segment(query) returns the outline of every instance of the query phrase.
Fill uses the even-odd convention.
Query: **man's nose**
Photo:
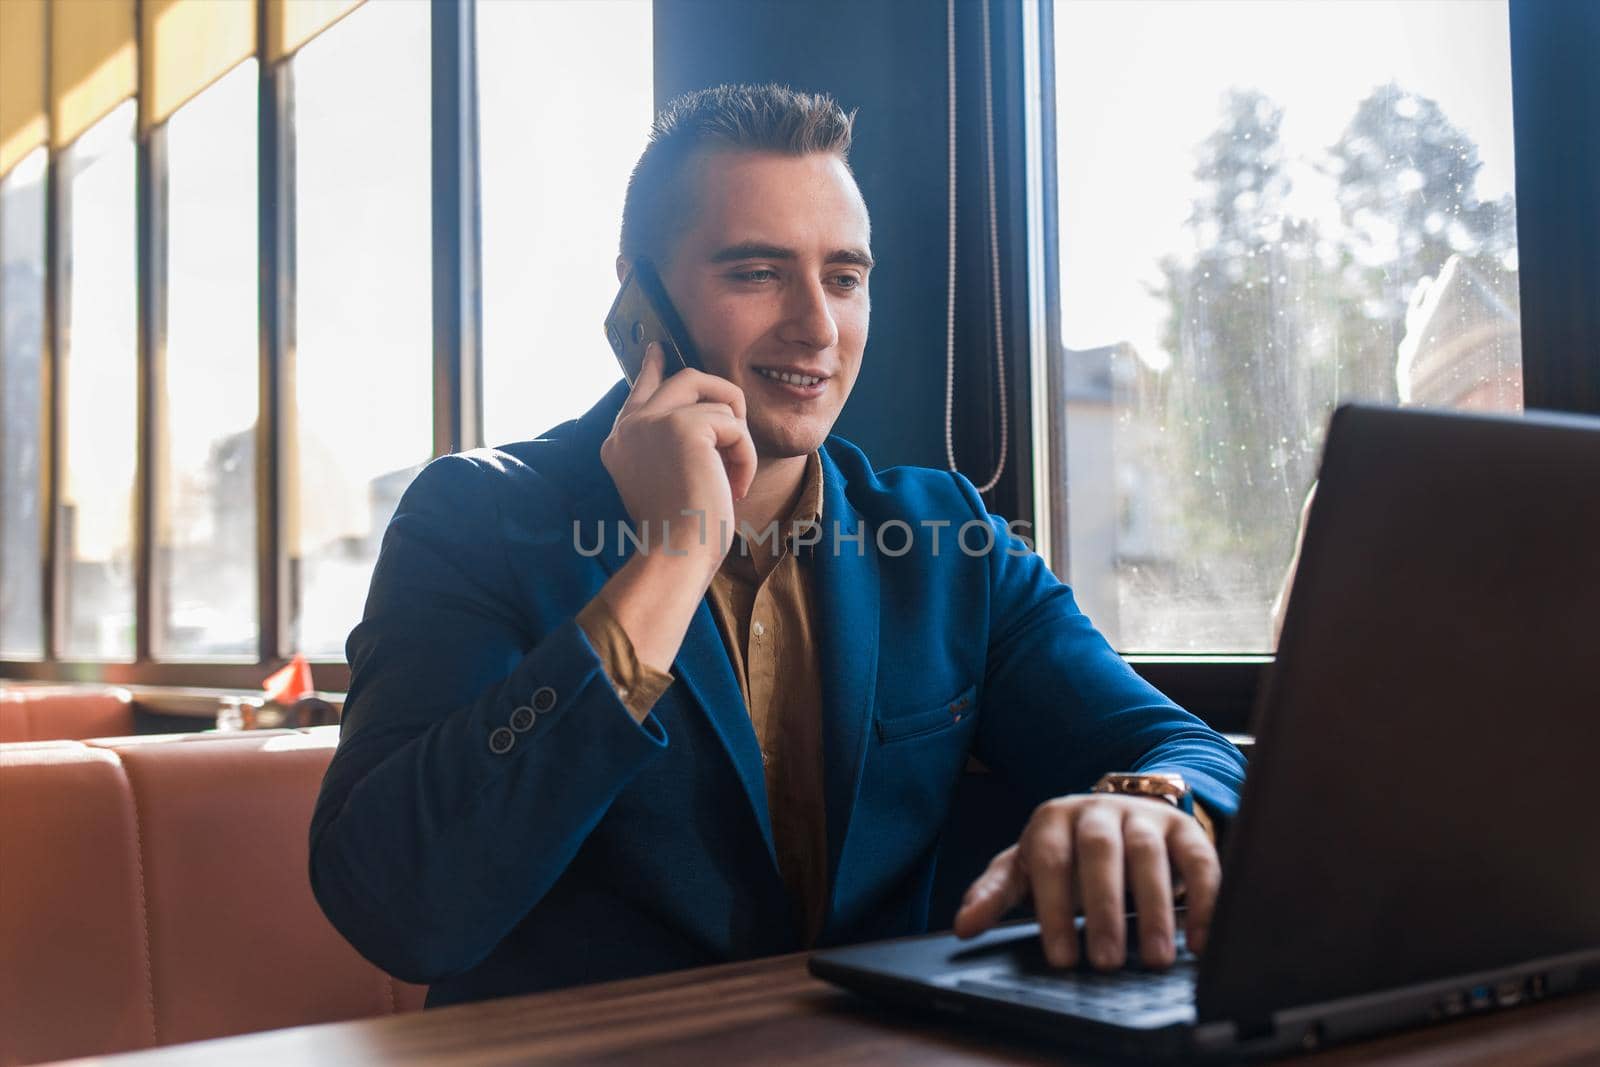
[[[785,312],[785,321],[780,336],[786,342],[798,343],[817,350],[824,350],[835,346],[838,341],[838,328],[828,303],[828,295],[820,279],[791,288]]]

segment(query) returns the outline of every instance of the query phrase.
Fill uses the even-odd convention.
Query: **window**
[[[60,349],[62,476],[58,520],[64,567],[64,654],[70,659],[125,660],[134,656],[135,606],[132,557],[132,493],[135,476],[137,391],[134,104],[130,99],[98,122],[59,156],[64,185],[60,242],[65,256],[61,268]]]
[[[1274,611],[1332,408],[1344,400],[1519,411],[1521,379],[1507,4],[1503,3],[1299,4],[1072,0],[1054,6],[1062,347],[1051,417],[1062,421],[1066,469],[1052,510],[1068,517],[1052,548],[1056,569],[1074,585],[1085,611],[1123,652],[1268,652],[1274,645]]]
[[[309,655],[342,658],[344,642],[361,614],[379,542],[402,492],[432,452],[432,384],[429,4],[369,2],[315,38],[292,59],[294,149],[295,316],[289,363],[287,537],[290,566],[292,648]]]
[[[46,151],[41,147],[25,158],[0,182],[0,658],[34,659],[43,655],[41,518],[42,500],[41,465],[41,396],[45,298],[45,259]]]
[[[40,28],[41,114],[56,114],[56,147],[14,165],[0,186],[0,369],[0,659],[43,658],[49,617],[62,638],[51,659],[127,662],[147,646],[154,661],[126,669],[131,680],[173,678],[172,664],[215,662],[214,678],[245,678],[265,649],[336,660],[360,616],[382,535],[403,491],[434,450],[434,390],[470,388],[473,379],[435,380],[434,273],[455,267],[433,259],[432,111],[457,91],[438,78],[430,28],[453,10],[481,54],[486,242],[489,437],[523,439],[588,407],[618,376],[599,326],[615,288],[613,264],[625,178],[652,115],[651,9],[648,3],[505,2],[460,9],[419,3],[271,5],[266,42],[255,41],[255,18],[221,17],[207,5],[121,5],[129,30],[103,40],[68,18],[78,6],[52,7],[55,50]],[[284,389],[275,402],[282,513],[265,515],[257,476],[263,344]],[[260,48],[274,64],[265,111],[282,131],[283,195],[259,187]],[[287,567],[287,602],[262,602],[263,521],[276,528]],[[138,475],[141,456],[149,461],[149,572],[142,574]],[[269,319],[259,305],[264,268],[288,282]],[[573,41],[610,41],[606,68],[587,63]],[[48,189],[59,189],[54,242],[46,242]],[[149,196],[139,190],[140,138],[148,138]],[[47,529],[56,537],[52,583],[43,584]],[[262,221],[285,228],[269,247],[259,244]],[[287,648],[260,626],[284,618]],[[79,75],[85,62],[96,72],[89,97]],[[139,425],[141,395],[150,396],[149,427]],[[60,448],[53,472],[45,461],[50,439]],[[152,211],[140,245],[140,203]],[[45,335],[53,298],[56,344]]]
[[[584,411],[621,376],[600,326],[617,290],[615,263],[626,178],[641,149],[652,118],[652,11],[649,3],[598,4],[583,0],[552,0],[538,3],[486,2],[477,8],[482,197],[484,437],[488,445],[526,439]],[[604,42],[605,62],[598,62],[589,42]]]
[[[164,366],[158,371],[158,467],[154,567],[157,588],[155,650],[158,657],[172,659],[242,658],[255,661],[258,651],[255,435],[258,405],[256,62],[250,59],[174,113],[165,126],[166,317]]]

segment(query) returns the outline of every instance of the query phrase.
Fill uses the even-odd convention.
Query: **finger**
[[[1019,845],[1040,927],[1040,936],[1047,960],[1056,967],[1068,967],[1076,964],[1078,956],[1071,887],[1074,831],[1072,824],[1073,809],[1046,804],[1038,811],[1030,822]]]
[[[661,345],[656,342],[650,342],[646,347],[640,370],[633,383],[628,396],[618,414],[618,418],[631,413],[644,405],[659,388],[664,374],[664,355]]]
[[[1126,860],[1126,875],[1131,888],[1138,920],[1140,956],[1147,966],[1164,969],[1172,965],[1175,959],[1174,936],[1175,920],[1170,865],[1167,853],[1167,844],[1159,819],[1129,810],[1123,820],[1123,838]],[[1170,817],[1176,813],[1159,812],[1155,815]]]
[[[991,928],[1026,896],[1027,881],[1017,862],[1018,846],[1012,845],[995,856],[986,869],[967,889],[955,918],[954,930],[958,937],[970,938]]]
[[[682,419],[686,422],[709,431],[711,443],[719,452],[736,447],[741,438],[748,439],[748,430],[744,421],[730,414],[724,405],[696,406],[674,412],[674,416]]]
[[[741,431],[733,445],[723,447],[722,451],[733,499],[737,501],[745,498],[756,474],[758,465],[758,456],[746,420],[741,416],[737,420]]]
[[[687,411],[693,413],[692,417],[709,427],[712,433],[712,442],[722,458],[731,495],[736,501],[744,498],[755,475],[758,459],[746,422],[728,413],[727,406],[722,404],[706,404],[678,410],[675,414]]]
[[[710,416],[715,416],[736,421],[740,418],[731,405],[723,402],[713,401],[702,401],[682,407],[673,409],[666,417],[692,418],[701,415]]]
[[[1125,956],[1126,908],[1124,894],[1124,863],[1120,808],[1111,804],[1084,805],[1075,827],[1076,846],[1075,859],[1086,924],[1087,944],[1090,961],[1097,969],[1110,970],[1122,966]]]
[[[661,385],[642,405],[641,411],[664,411],[700,402],[710,401],[728,404],[740,419],[746,416],[745,395],[737,385],[727,379],[690,368],[684,368],[671,375]]]
[[[750,446],[748,456],[750,463],[754,463],[754,450],[750,440],[748,425],[727,403],[707,401],[672,410],[666,417],[682,420],[690,424],[707,424],[716,431],[714,441],[719,451],[737,450],[742,443]],[[742,451],[733,456],[724,455],[725,462],[735,458],[742,463],[745,457]]]
[[[1214,846],[1194,818],[1175,820],[1167,839],[1168,852],[1186,886],[1186,913],[1185,932],[1189,950],[1198,954],[1204,949],[1221,881],[1220,863]]]

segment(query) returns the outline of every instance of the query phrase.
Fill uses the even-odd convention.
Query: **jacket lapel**
[[[778,868],[767,798],[764,771],[759,743],[721,635],[707,601],[702,598],[674,663],[674,671],[706,715],[733,763],[759,827],[775,872]]]
[[[728,654],[707,601],[702,598],[672,666],[672,673],[708,719],[733,764],[776,871],[777,864],[760,747]],[[612,479],[598,459],[598,440],[588,450],[596,457],[584,493],[573,505],[579,540],[585,551],[592,551],[598,539],[602,549],[594,557],[608,574],[614,574],[636,551],[630,539],[619,536],[618,523],[627,524],[630,518]],[[605,423],[598,436],[603,439],[626,392],[603,401],[584,418]]]
[[[824,478],[823,535],[814,550],[818,618],[817,632],[821,634],[822,712],[830,899],[824,931],[831,923],[842,898],[839,876],[844,847],[864,765],[875,695],[879,646],[880,598],[878,562],[872,532],[846,495],[844,476],[825,447],[821,451]],[[843,538],[861,534],[860,552],[856,543]]]

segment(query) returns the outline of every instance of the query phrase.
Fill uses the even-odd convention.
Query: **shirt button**
[[[497,755],[502,755],[510,751],[515,742],[515,736],[511,729],[503,726],[497,728],[490,734],[489,745],[491,752]]]
[[[755,621],[753,625],[753,631],[755,636],[759,637],[763,635],[765,631],[764,625],[759,621]]]
[[[533,709],[540,713],[547,712],[553,708],[557,699],[557,695],[554,689],[548,686],[540,686],[532,695],[531,702]]]
[[[524,705],[516,708],[511,715],[509,722],[511,729],[519,734],[525,732],[533,726],[536,716],[531,707]]]

